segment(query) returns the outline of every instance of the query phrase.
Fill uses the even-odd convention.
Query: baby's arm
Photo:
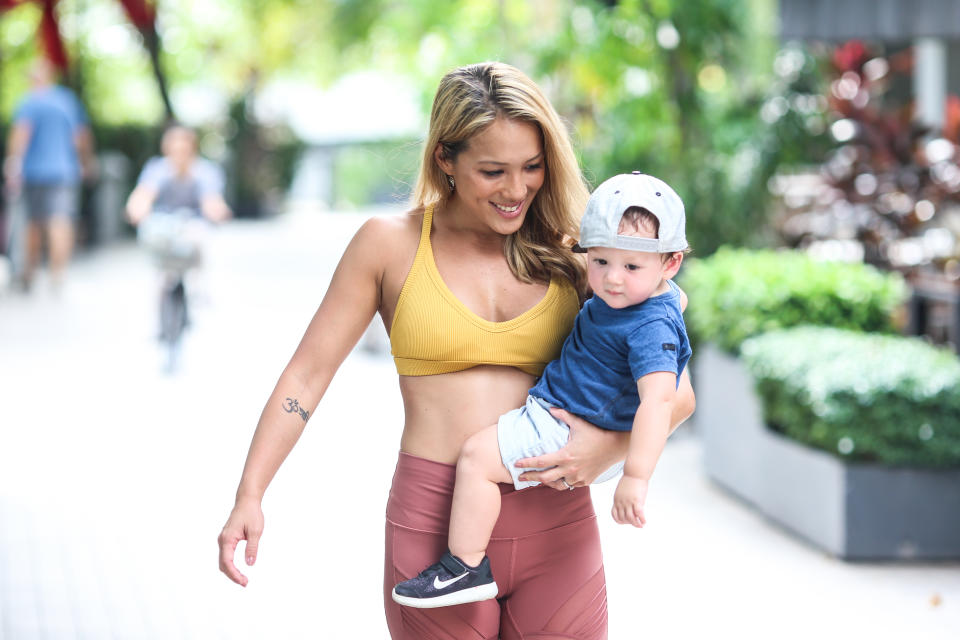
[[[617,523],[642,527],[646,522],[643,510],[649,481],[671,430],[671,416],[676,396],[677,374],[667,371],[647,373],[637,381],[638,390],[641,401],[633,422],[628,453],[625,463],[622,477],[615,492],[612,515]]]

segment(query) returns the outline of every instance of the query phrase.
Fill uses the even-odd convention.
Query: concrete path
[[[217,571],[216,536],[227,514],[259,411],[322,296],[341,251],[364,215],[301,212],[270,222],[234,222],[218,232],[197,292],[193,324],[178,374],[163,375],[155,338],[156,278],[148,259],[132,245],[113,246],[77,258],[61,296],[53,296],[41,285],[32,297],[0,296],[0,637],[4,640],[65,639],[387,639],[380,594],[384,505],[399,442],[401,408],[392,361],[378,349],[378,334],[349,357],[265,499],[266,533],[248,589],[235,586]],[[616,526],[608,515],[614,483],[594,489],[607,564],[611,638],[912,638],[931,640],[960,638],[960,565],[847,564],[831,558],[788,535],[705,480],[696,436],[686,427],[670,441],[652,485],[645,530]]]

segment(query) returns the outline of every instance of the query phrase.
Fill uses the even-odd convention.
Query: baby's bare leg
[[[449,536],[450,552],[472,567],[478,565],[482,560],[500,510],[500,490],[496,483],[512,483],[512,478],[501,459],[497,436],[497,425],[491,425],[468,439],[463,446],[457,465],[456,483],[453,496]]]

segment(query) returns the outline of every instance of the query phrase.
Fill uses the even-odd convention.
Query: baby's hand
[[[640,478],[624,475],[620,480],[615,492],[612,510],[613,519],[620,524],[630,524],[639,528],[643,527],[646,521],[643,510],[649,482]]]

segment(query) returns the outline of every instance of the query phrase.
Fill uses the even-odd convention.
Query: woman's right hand
[[[553,407],[549,411],[555,418],[570,426],[570,436],[567,445],[554,452],[535,457],[522,459],[515,464],[519,468],[539,468],[543,471],[528,471],[519,476],[521,480],[538,481],[560,491],[589,485],[601,474],[613,465],[625,459],[629,442],[629,432],[621,432],[598,428],[579,417],[557,407]]]
[[[246,540],[245,553],[246,565],[251,566],[255,563],[259,542],[264,526],[264,520],[261,508],[260,501],[253,498],[238,498],[232,511],[218,538],[219,550],[219,568],[228,578],[240,585],[245,587],[249,579],[235,567],[234,561],[235,551],[240,540]]]

